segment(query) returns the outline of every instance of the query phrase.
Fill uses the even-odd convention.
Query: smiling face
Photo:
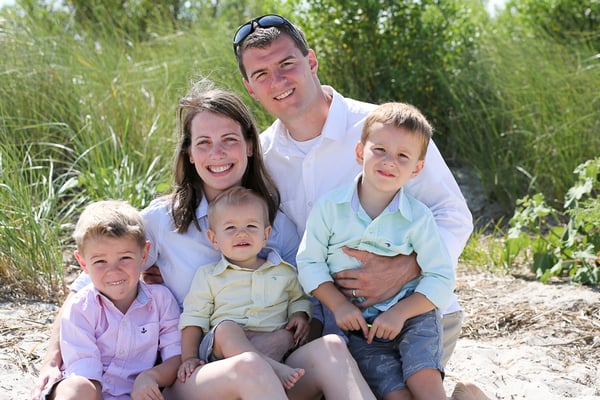
[[[83,270],[89,274],[94,285],[100,292],[110,299],[121,312],[125,313],[137,295],[137,287],[141,270],[145,264],[150,245],[148,241],[143,248],[135,238],[126,236],[122,237],[97,236],[86,239],[84,247],[81,252],[77,251],[75,255]]]
[[[260,266],[260,262],[257,256],[261,249],[266,246],[267,240],[272,228],[268,224],[268,218],[265,214],[266,209],[258,198],[247,198],[242,204],[222,203],[215,207],[210,216],[210,228],[207,232],[208,237],[215,248],[221,251],[226,258],[240,267],[249,268],[256,268]]]
[[[359,142],[356,147],[356,153],[357,161],[363,166],[363,174],[361,184],[361,190],[376,193],[386,194],[391,197],[409,180],[417,176],[423,168],[424,161],[421,157],[423,142],[420,136],[404,127],[397,127],[376,122],[372,127],[365,143]]]
[[[209,111],[202,111],[193,118],[191,125],[191,144],[189,150],[189,160],[194,166],[203,183],[204,192],[209,202],[222,191],[233,186],[240,185],[248,164],[248,157],[252,155],[252,150],[246,141],[239,123],[232,119],[223,115]]]
[[[316,74],[318,65],[314,51],[310,50],[305,57],[296,45],[292,38],[287,35],[283,35],[265,47],[255,47],[244,49],[242,57],[243,65],[248,77],[244,83],[250,95],[258,101],[268,112],[285,121],[291,118],[301,116],[304,111],[313,104],[318,97],[322,95],[322,90]]]

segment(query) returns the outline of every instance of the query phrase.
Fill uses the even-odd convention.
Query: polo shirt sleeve
[[[471,213],[458,185],[455,179],[434,142],[430,141],[426,156],[425,166],[419,175],[405,184],[407,192],[427,206],[432,212],[443,240],[451,257],[454,266],[458,264],[458,259],[464,248],[473,229],[473,222]]]
[[[63,359],[64,371],[64,376],[75,375],[82,376],[92,380],[96,380],[102,383],[102,374],[103,370],[100,351],[96,343],[95,332],[94,328],[95,322],[99,316],[100,305],[95,300],[93,294],[86,296],[81,293],[73,297],[63,306],[60,322],[60,338],[61,354]]]
[[[439,229],[429,209],[423,205],[417,223],[415,223],[412,232],[412,236],[413,248],[417,255],[417,261],[421,268],[422,272],[422,277],[414,290],[426,296],[438,309],[443,310],[448,306],[453,298],[452,294],[455,286],[455,274],[452,259],[447,249]]]
[[[210,317],[214,311],[214,299],[209,288],[209,274],[213,269],[211,266],[199,267],[196,272],[189,291],[184,300],[183,305],[183,312],[180,317],[179,322],[179,329],[182,330],[188,326],[196,326],[202,328],[205,334],[210,328]]]
[[[180,313],[179,307],[175,298],[168,288],[161,285],[148,285],[157,290],[152,294],[159,309],[159,349],[162,360],[166,360],[170,358],[181,354],[181,334],[178,328],[178,324]]]

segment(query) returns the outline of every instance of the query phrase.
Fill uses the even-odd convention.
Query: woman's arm
[[[51,332],[46,353],[41,365],[38,377],[31,391],[31,400],[39,400],[41,393],[47,385],[52,383],[59,379],[62,375],[60,368],[61,368],[63,361],[60,348],[60,321],[64,307],[61,307],[58,312],[54,321]],[[74,292],[70,292],[67,297],[65,304],[74,294]]]

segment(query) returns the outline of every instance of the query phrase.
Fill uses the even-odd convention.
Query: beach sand
[[[445,382],[448,395],[458,380],[475,382],[491,399],[557,400],[561,399],[600,400],[600,289],[557,282],[548,285],[526,278],[487,273],[478,273],[460,270],[458,276],[457,295],[467,314],[464,323],[461,338],[447,368]],[[0,303],[0,400],[17,399],[28,399],[41,359],[44,355],[57,305],[37,302],[17,303],[5,300]]]

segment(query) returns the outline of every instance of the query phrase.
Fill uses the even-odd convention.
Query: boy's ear
[[[269,236],[272,231],[272,227],[270,225],[265,228],[264,237],[265,244],[267,241]]]
[[[424,160],[418,160],[415,166],[415,169],[412,171],[411,176],[413,178],[417,176],[422,170],[424,166]]]
[[[151,247],[151,242],[148,240],[146,240],[145,247],[144,245],[142,256],[142,260],[144,261],[144,265],[145,263],[149,254],[149,251]],[[144,267],[143,265],[142,267]]]
[[[75,257],[77,260],[82,269],[85,273],[88,273],[87,266],[84,257],[76,250],[74,253]]]
[[[214,233],[211,229],[208,229],[206,232],[208,238],[211,243],[216,250],[220,250],[218,244],[216,240],[216,237]]]
[[[355,147],[356,160],[358,164],[362,166],[363,162],[364,150],[364,146],[362,142],[360,141],[358,141]]]

